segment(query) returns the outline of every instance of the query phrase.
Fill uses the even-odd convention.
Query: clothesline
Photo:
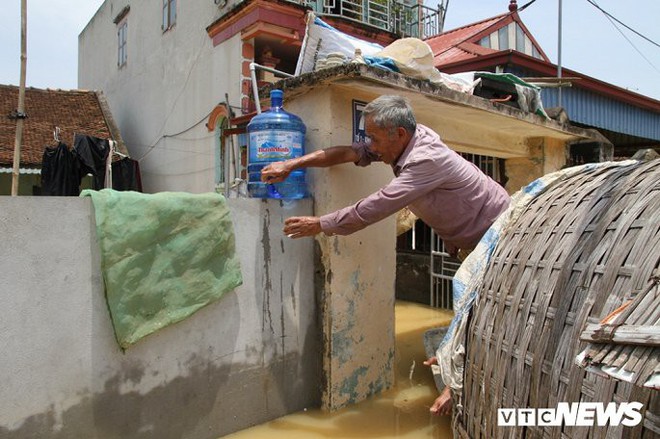
[[[116,141],[109,139],[103,139],[91,136],[74,133],[74,147],[70,150],[61,140],[59,127],[54,128],[54,139],[59,142],[57,147],[45,149],[42,164],[41,180],[42,184],[42,195],[62,195],[77,196],[80,191],[80,185],[82,178],[86,175],[91,174],[93,178],[93,189],[98,190],[105,188],[111,188],[119,190],[131,190],[142,191],[138,163],[126,154],[116,150]],[[123,158],[113,163],[115,155]]]
[[[59,143],[61,142],[60,137],[61,130],[59,126],[55,126],[54,130],[53,131],[53,135],[55,142]],[[130,158],[130,155],[125,154],[121,152],[120,152],[113,148],[112,153],[117,155],[123,158]],[[85,134],[74,133],[74,144],[75,142],[75,136],[82,136]],[[110,142],[114,142],[116,143],[117,142],[112,139],[106,139]]]

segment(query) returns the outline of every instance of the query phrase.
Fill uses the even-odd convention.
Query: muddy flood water
[[[429,367],[422,365],[425,358],[423,339],[424,332],[428,329],[449,324],[452,314],[448,311],[408,302],[397,301],[395,308],[396,348],[396,383],[393,389],[362,402],[331,413],[315,409],[310,409],[283,417],[224,437],[231,439],[304,439],[327,438],[421,438],[448,439],[453,437],[450,428],[450,417],[440,417],[429,414],[429,408],[438,394]]]

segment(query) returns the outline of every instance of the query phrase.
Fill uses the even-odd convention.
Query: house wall
[[[41,186],[41,178],[40,174],[20,174],[19,176],[18,195],[33,195],[33,186]],[[0,173],[0,195],[11,195],[13,173]]]
[[[0,438],[14,438],[213,438],[320,403],[319,331],[313,282],[313,243],[310,239],[289,240],[280,233],[284,216],[311,214],[311,200],[285,204],[273,200],[237,199],[229,201],[244,284],[183,321],[152,334],[124,352],[116,344],[104,295],[92,205],[89,198],[49,197],[0,197],[0,223],[4,224],[0,248],[0,345],[3,349],[0,358]]]
[[[41,179],[41,174],[25,174],[21,173],[19,176],[18,185],[18,195],[23,196],[40,195],[42,190]],[[11,195],[12,181],[12,173],[0,173],[0,196],[7,195]],[[93,181],[92,176],[89,174],[81,178],[80,186],[80,190],[93,188]]]
[[[206,128],[207,117],[216,105],[225,103],[227,93],[230,105],[240,107],[240,92],[241,46],[240,33],[214,48],[205,28],[215,20],[220,13],[213,1],[190,3],[178,2],[176,25],[164,33],[161,28],[162,0],[129,1],[125,0],[106,0],[79,36],[79,88],[103,90],[131,156],[139,160],[145,192],[154,192],[172,190],[199,193],[213,190],[215,186],[215,138]],[[112,22],[125,5],[131,5],[128,13],[127,64],[120,69],[117,65],[117,25]]]

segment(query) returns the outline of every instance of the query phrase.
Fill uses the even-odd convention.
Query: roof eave
[[[446,64],[435,64],[438,69],[446,73],[456,73],[482,69],[504,64],[513,64],[530,69],[551,77],[556,76],[557,68],[555,64],[526,55],[514,50],[507,50]],[[569,76],[582,78],[576,86],[649,110],[660,113],[660,101],[625,89],[569,69],[562,67],[562,72]]]

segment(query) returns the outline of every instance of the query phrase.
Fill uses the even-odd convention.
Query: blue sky
[[[563,30],[562,63],[565,67],[613,84],[660,100],[660,48],[642,39],[619,25],[634,47],[616,29],[605,16],[585,0],[563,0]],[[27,86],[71,89],[77,87],[77,47],[78,35],[103,2],[102,0],[28,0],[28,41]],[[18,85],[20,70],[20,0],[5,0],[0,25],[0,83]],[[621,1],[617,0],[592,0],[621,21],[660,45],[660,0]],[[553,62],[557,63],[558,0],[538,0],[520,15],[523,21]],[[506,12],[510,0],[450,0],[445,25],[446,30]],[[426,0],[429,5],[435,5],[438,0]],[[519,7],[528,0],[518,0]]]

